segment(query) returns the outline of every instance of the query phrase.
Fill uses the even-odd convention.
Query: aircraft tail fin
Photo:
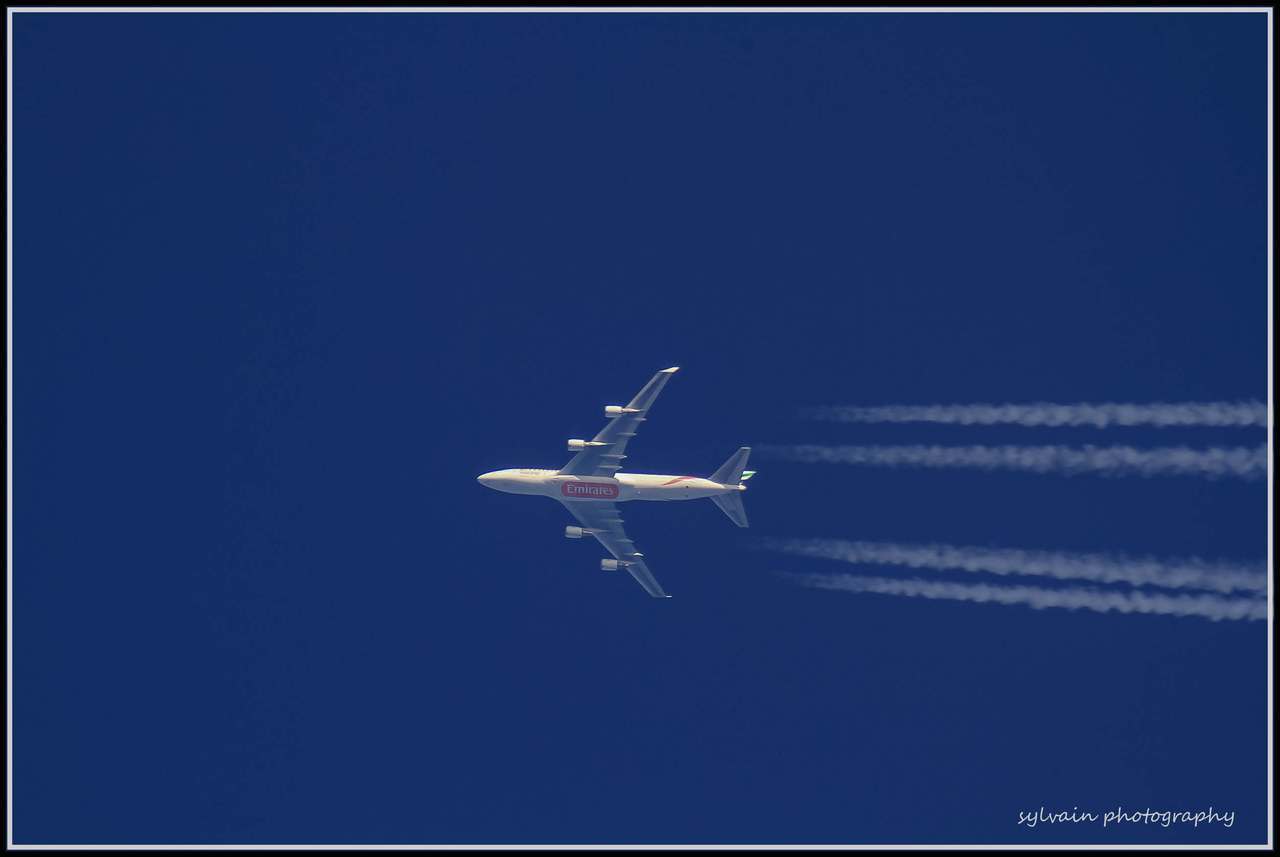
[[[737,526],[745,528],[749,526],[745,510],[740,493],[735,493],[712,495],[711,498],[716,504]]]
[[[709,479],[714,482],[724,485],[737,487],[738,491],[710,496],[716,504],[737,526],[745,528],[749,526],[740,492],[746,489],[741,485],[756,473],[745,469],[750,451],[750,447],[742,447],[729,458]]]
[[[744,476],[744,472],[750,451],[750,447],[742,447],[736,452],[718,469],[708,478],[712,481],[725,485],[738,485],[751,476]]]

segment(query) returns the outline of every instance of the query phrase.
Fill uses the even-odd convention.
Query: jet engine
[[[604,571],[616,571],[625,566],[625,564],[615,559],[601,559],[601,569]]]
[[[571,452],[580,452],[588,448],[605,446],[610,445],[604,442],[588,441],[580,439],[569,439],[567,442],[567,450]]]
[[[565,526],[565,537],[572,539],[581,539],[586,534],[583,528],[575,526]]]
[[[604,410],[606,417],[611,418],[615,418],[627,414],[631,414],[640,413],[640,409],[636,409],[614,405],[606,406]]]

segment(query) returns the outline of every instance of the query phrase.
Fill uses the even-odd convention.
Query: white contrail
[[[836,463],[892,467],[911,466],[942,468],[972,468],[988,470],[1014,470],[1041,473],[1160,476],[1179,475],[1260,479],[1265,477],[1267,469],[1267,446],[1194,449],[1186,447],[1163,447],[1140,449],[1128,446],[931,446],[927,445],[875,446],[762,445],[755,448],[758,456],[805,463]]]
[[[830,559],[851,563],[898,566],[942,570],[958,570],[1006,575],[1042,576],[1063,580],[1078,580],[1180,589],[1197,589],[1228,593],[1234,592],[1265,593],[1267,589],[1266,568],[1224,563],[1208,563],[1197,558],[1168,560],[1096,553],[1074,553],[934,544],[919,545],[827,539],[770,539],[761,542],[761,547],[791,555]]]
[[[1235,402],[1163,403],[1086,403],[1060,404],[1039,402],[1022,404],[906,405],[868,406],[822,406],[803,410],[801,415],[813,419],[853,423],[901,423],[916,422],[973,425],[1011,424],[1030,427],[1087,426],[1102,428],[1111,426],[1202,427],[1266,427],[1268,420],[1267,404],[1260,401]]]
[[[1050,589],[1037,587],[894,579],[851,575],[783,574],[789,578],[812,587],[852,592],[1025,606],[1035,609],[1055,608],[1091,610],[1101,612],[1140,613],[1175,616],[1196,616],[1214,620],[1263,620],[1267,615],[1266,600],[1227,599],[1214,595],[1172,595],[1137,592],[1114,592],[1083,588]]]

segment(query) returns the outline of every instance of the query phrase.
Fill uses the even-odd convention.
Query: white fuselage
[[[616,502],[635,500],[663,501],[696,499],[745,490],[745,486],[721,484],[702,477],[628,473],[617,473],[614,477],[561,475],[556,470],[536,469],[508,469],[486,473],[476,478],[479,483],[492,489],[510,493],[549,496],[562,501],[593,501]]]

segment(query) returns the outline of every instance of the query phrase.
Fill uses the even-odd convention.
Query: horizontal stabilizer
[[[711,498],[716,504],[737,526],[745,528],[749,526],[743,503],[741,497],[741,493],[736,492],[724,494],[712,495]]]
[[[737,485],[741,483],[750,451],[750,447],[742,447],[736,452],[713,474],[709,477],[711,481],[725,485]]]

